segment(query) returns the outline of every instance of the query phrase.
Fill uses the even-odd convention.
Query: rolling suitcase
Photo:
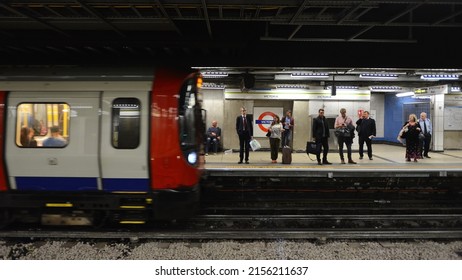
[[[282,150],[282,163],[285,164],[291,164],[292,158],[292,152],[290,147],[288,146],[284,146]]]

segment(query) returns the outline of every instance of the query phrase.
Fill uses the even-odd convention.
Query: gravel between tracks
[[[462,241],[435,242],[431,241],[395,242],[390,241],[382,242],[335,241],[322,243],[297,241],[266,241],[243,242],[234,241],[180,242],[110,242],[91,242],[41,241],[25,243],[13,243],[0,239],[0,260],[20,259],[25,260],[151,260],[155,259],[168,260],[174,259],[183,260],[193,259],[198,260],[212,259],[217,260],[350,260],[462,260]]]

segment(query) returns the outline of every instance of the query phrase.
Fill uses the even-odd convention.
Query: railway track
[[[451,215],[441,214],[434,215],[427,214],[423,215],[371,215],[367,216],[361,215],[258,215],[254,216],[244,215],[202,215],[190,220],[174,222],[170,224],[130,227],[114,229],[93,230],[83,229],[71,230],[63,228],[55,228],[51,229],[43,228],[13,229],[0,231],[0,238],[13,239],[100,239],[155,240],[176,240],[180,239],[191,240],[208,240],[227,239],[240,240],[267,239],[271,240],[280,239],[312,239],[316,240],[341,239],[462,239],[462,215],[458,214]]]

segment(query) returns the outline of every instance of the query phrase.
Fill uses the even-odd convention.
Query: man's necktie
[[[427,134],[427,130],[426,121],[424,121],[424,134]]]
[[[243,118],[243,129],[246,130],[246,119],[244,115]]]

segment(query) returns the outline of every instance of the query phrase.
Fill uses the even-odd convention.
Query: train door
[[[100,173],[98,158],[100,92],[67,92],[10,92],[8,96],[6,139],[6,159],[10,185],[12,189],[24,191],[92,191],[100,189],[99,177]]]
[[[149,105],[148,92],[119,92],[104,92],[102,99],[102,109],[101,160],[103,189],[109,191],[148,191],[150,184],[149,180],[148,155],[148,137],[149,133],[148,118]]]

